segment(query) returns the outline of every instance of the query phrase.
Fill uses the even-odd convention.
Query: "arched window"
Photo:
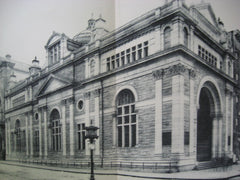
[[[15,127],[16,141],[16,150],[17,152],[21,152],[21,134],[20,125],[20,121],[18,118],[15,123]]]
[[[183,32],[184,44],[187,48],[188,46],[188,31],[186,27],[183,29]]]
[[[95,72],[95,61],[93,59],[90,64],[90,76],[94,76]]]
[[[117,109],[117,137],[118,147],[133,147],[136,145],[137,133],[136,119],[135,104],[135,99],[133,93],[129,90],[125,89],[120,92],[117,97],[117,103],[116,101]]]
[[[61,149],[61,128],[60,119],[60,115],[57,109],[55,109],[51,112],[50,119],[50,120],[52,124],[52,147],[54,151],[60,151]]]
[[[164,49],[166,49],[170,47],[171,45],[171,31],[170,27],[166,27],[164,31]]]

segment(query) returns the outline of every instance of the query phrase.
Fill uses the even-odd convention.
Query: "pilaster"
[[[63,156],[66,156],[66,106],[65,108],[66,104],[66,100],[62,100],[61,102],[62,116],[61,122],[62,124],[62,148]]]
[[[90,106],[89,108],[90,104],[90,92],[86,92],[84,95],[85,101],[85,123],[86,127],[90,126],[90,112],[89,114],[90,108],[89,110]],[[86,152],[85,150],[86,155],[90,155],[89,148],[88,139],[86,139]]]
[[[28,118],[28,113],[26,113],[25,116],[25,122],[26,136],[26,154],[28,157],[29,153],[29,146],[27,145],[29,145],[28,141],[29,143],[29,136],[28,138],[29,132]]]
[[[30,155],[33,156],[33,116],[32,112],[29,112],[28,114],[30,125]]]
[[[70,116],[69,114],[70,118],[69,116],[70,122],[69,121],[70,130],[70,155],[73,156],[74,154],[74,111],[73,107],[74,103],[74,98],[72,97],[68,99],[67,100],[69,104],[69,106]]]
[[[39,121],[39,154],[41,158],[42,155],[42,109],[40,108],[38,109]]]
[[[96,89],[94,92],[95,101],[94,105],[95,103],[95,126],[98,127],[99,127],[99,123],[100,111],[100,89]],[[99,138],[95,140],[95,155],[99,155],[100,153],[100,149]],[[99,131],[97,131],[97,135],[99,136]]]
[[[47,106],[44,106],[43,109],[44,123],[44,157],[47,158],[48,154],[48,126],[47,121],[48,123],[47,116]]]
[[[189,80],[190,86],[190,93],[189,97],[190,107],[190,124],[189,141],[189,150],[190,154],[196,152],[196,146],[195,137],[197,136],[195,132],[196,132],[196,123],[197,119],[196,108],[197,110],[196,106],[194,98],[195,98],[195,93],[194,89],[195,83],[195,77],[196,75],[194,70],[193,69],[189,69],[189,73],[190,81]]]
[[[162,79],[164,74],[162,73],[165,71],[161,70],[160,70],[153,72],[153,75],[155,79],[155,154],[161,154],[162,152]]]
[[[176,75],[172,76],[172,147],[171,152],[174,153],[184,153],[184,76],[180,74],[178,75]]]

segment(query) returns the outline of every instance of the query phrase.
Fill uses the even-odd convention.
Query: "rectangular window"
[[[136,59],[136,46],[132,47],[132,61],[135,61]]]
[[[111,60],[112,69],[115,69],[115,56],[113,56],[112,55]]]
[[[144,57],[148,56],[148,41],[147,41],[145,42],[144,43]]]
[[[118,147],[122,147],[122,126],[118,126]]]
[[[119,67],[120,65],[119,57],[119,53],[117,54],[116,55],[116,67]]]
[[[131,62],[130,55],[130,49],[127,49],[126,52],[127,63],[130,63]]]
[[[82,124],[78,124],[77,127],[78,141],[78,150],[84,150],[85,148],[85,125],[83,122]]]
[[[184,132],[184,145],[189,145],[189,132]]]
[[[138,59],[141,59],[142,57],[142,44],[138,44]]]
[[[39,152],[39,131],[35,131],[34,134],[34,139],[35,151],[38,152]]]
[[[132,147],[136,146],[136,124],[133,124],[132,127]],[[136,122],[136,121],[135,120],[135,122]]]
[[[162,135],[162,145],[171,145],[171,132],[163,132]]]
[[[110,58],[107,58],[107,71],[110,71]]]
[[[124,126],[124,133],[125,143],[125,147],[129,147],[129,126],[127,125],[128,126]]]

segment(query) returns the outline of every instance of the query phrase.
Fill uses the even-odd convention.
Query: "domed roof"
[[[79,42],[83,44],[85,44],[89,43],[91,39],[92,33],[90,30],[87,29],[79,33],[73,37],[73,40]]]

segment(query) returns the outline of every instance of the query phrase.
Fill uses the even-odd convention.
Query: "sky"
[[[0,0],[0,56],[4,57],[6,54],[10,54],[14,60],[15,60],[30,64],[36,55],[42,67],[46,61],[46,53],[44,47],[46,44],[53,31],[64,33],[71,38],[78,33],[86,29],[88,19],[92,17],[96,18],[101,15],[108,23],[108,28],[110,31],[121,26],[139,16],[155,8],[162,6],[167,0]],[[224,24],[227,31],[238,29],[240,29],[239,14],[240,0],[205,0],[203,1],[211,3],[214,12],[217,18],[220,17]],[[188,6],[198,3],[204,0],[186,0],[185,1]]]

